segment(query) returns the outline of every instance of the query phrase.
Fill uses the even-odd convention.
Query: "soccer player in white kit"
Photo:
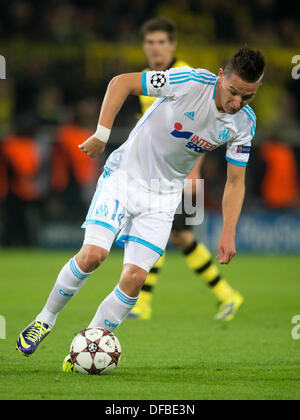
[[[124,74],[113,78],[108,87],[102,106],[96,133],[78,147],[89,156],[94,157],[103,152],[115,118],[128,94],[153,96],[158,98],[133,129],[126,142],[111,154],[107,160],[84,224],[85,236],[82,248],[61,270],[44,308],[31,324],[23,330],[17,341],[17,350],[26,355],[32,354],[54,326],[57,316],[74,295],[78,292],[92,272],[97,269],[108,256],[114,240],[124,243],[124,264],[119,283],[100,305],[89,327],[102,327],[113,331],[127,316],[138,299],[139,291],[145,280],[149,271],[164,251],[168,241],[174,215],[181,198],[184,181],[201,154],[225,145],[228,167],[222,205],[223,215],[223,228],[219,242],[217,260],[222,264],[228,264],[236,254],[235,241],[236,227],[243,203],[245,191],[245,173],[256,125],[255,114],[248,104],[254,97],[261,84],[265,63],[262,53],[243,47],[233,57],[224,70],[220,67],[218,76],[205,69],[193,69],[189,67],[174,68],[163,72],[154,71]],[[188,112],[193,112],[194,119],[185,117]]]

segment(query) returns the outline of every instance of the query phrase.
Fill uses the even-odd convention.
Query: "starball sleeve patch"
[[[164,74],[162,73],[156,72],[158,73],[153,74],[150,81],[153,87],[156,88],[160,88],[164,86],[166,82],[166,78]]]

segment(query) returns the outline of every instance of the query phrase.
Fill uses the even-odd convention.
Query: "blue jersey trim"
[[[249,118],[255,125],[256,123],[256,119],[255,115],[250,113],[250,109],[249,111],[246,107],[246,110],[245,107],[243,108],[242,109],[242,110]]]
[[[218,76],[217,79],[216,79],[214,88],[213,93],[213,99],[215,99],[216,88],[219,78]]]
[[[123,242],[126,241],[131,241],[139,243],[151,249],[161,255],[163,255],[164,252],[165,251],[160,248],[154,245],[149,242],[142,239],[141,238],[129,235],[121,235],[116,242],[120,247],[124,247]]]
[[[253,116],[255,120],[256,118],[256,116],[252,108],[248,105],[247,105],[243,108],[246,109],[250,112],[250,114],[254,115]]]
[[[200,78],[208,80],[215,79],[216,77],[216,76],[212,74],[210,75],[206,73],[198,73],[191,71],[193,72],[187,72],[170,74],[169,79],[169,80],[173,80],[182,79],[186,78],[190,76],[197,78]]]
[[[118,233],[117,229],[113,226],[105,222],[94,219],[89,219],[85,221],[85,222],[82,226],[82,228],[84,228],[88,225],[90,224],[94,224],[102,226],[110,230],[114,233],[116,234]]]
[[[172,82],[171,80],[170,85],[173,85],[187,82],[191,81],[195,81],[199,83],[210,85],[214,85],[215,84],[214,80],[213,82],[208,82],[200,80],[198,80],[192,77],[189,78],[184,80],[181,80],[176,82]]]
[[[252,122],[251,131],[251,136],[254,137],[256,129],[256,117],[252,109],[249,109],[245,107],[241,109],[248,117]]]
[[[148,73],[144,72],[142,74],[142,86],[143,94],[144,96],[148,96],[147,85],[147,74]]]
[[[230,158],[226,156],[227,157],[225,157],[228,162],[234,165],[241,166],[241,167],[245,167],[247,166],[247,162],[243,162]]]
[[[161,104],[167,100],[167,98],[164,98],[150,113],[146,118],[142,117],[143,118],[139,121],[140,125],[139,125],[131,132],[129,136],[132,136],[136,134],[146,121],[151,115]],[[144,118],[144,120],[142,119]]]

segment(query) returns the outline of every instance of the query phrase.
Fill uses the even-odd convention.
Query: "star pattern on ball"
[[[101,328],[87,328],[77,334],[72,342],[70,350],[70,357],[76,371],[87,374],[98,375],[109,373],[117,367],[121,357],[121,347],[118,339],[111,331]]]

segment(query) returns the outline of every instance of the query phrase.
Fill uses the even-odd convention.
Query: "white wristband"
[[[110,136],[111,130],[103,126],[98,124],[97,127],[97,129],[93,136],[94,137],[95,137],[99,140],[105,143],[107,143],[108,140]]]

